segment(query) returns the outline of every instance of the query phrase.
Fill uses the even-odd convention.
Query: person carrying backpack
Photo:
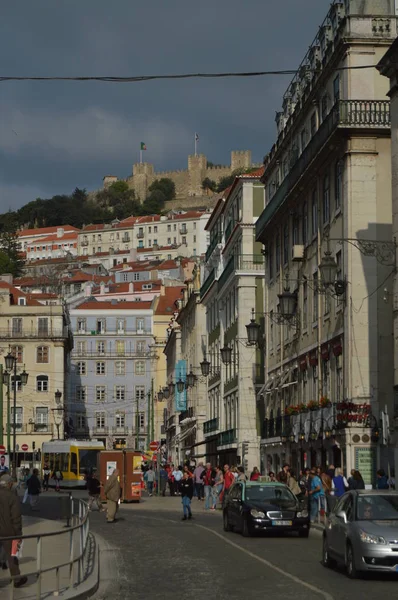
[[[61,471],[59,469],[55,469],[52,475],[52,479],[54,479],[55,483],[55,491],[59,492],[60,490],[60,483],[63,479],[63,475]]]

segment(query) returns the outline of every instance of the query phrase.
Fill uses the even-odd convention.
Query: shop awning
[[[179,443],[189,436],[190,435],[191,435],[196,428],[196,426],[194,426],[179,434]]]

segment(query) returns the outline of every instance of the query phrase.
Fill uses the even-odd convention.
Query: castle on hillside
[[[231,175],[236,169],[246,169],[257,165],[252,165],[251,160],[251,151],[231,151],[231,164],[228,166],[208,166],[207,157],[203,154],[188,156],[188,169],[184,170],[161,172],[156,172],[153,164],[149,163],[138,163],[133,165],[133,174],[125,180],[134,191],[137,197],[142,201],[146,198],[150,186],[154,180],[162,178],[170,178],[175,184],[177,201],[183,201],[199,197],[203,198],[205,193],[201,186],[204,179],[208,178],[218,183],[222,177]],[[103,178],[103,185],[105,189],[118,180],[116,176],[109,175]]]

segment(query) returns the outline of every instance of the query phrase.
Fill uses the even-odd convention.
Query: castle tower
[[[142,202],[144,201],[146,197],[148,192],[148,188],[152,182],[154,175],[154,166],[149,163],[137,163],[133,165],[133,173],[132,177],[128,181],[129,184],[134,190],[137,198]]]
[[[237,169],[246,169],[251,167],[252,165],[251,151],[247,150],[242,151],[231,151],[231,171],[235,171]]]
[[[203,195],[202,183],[206,176],[207,162],[207,158],[203,153],[198,155],[189,155],[188,158],[189,189],[188,194],[191,196],[199,196]]]
[[[118,176],[108,175],[103,177],[103,189],[107,189],[114,183],[118,181]]]

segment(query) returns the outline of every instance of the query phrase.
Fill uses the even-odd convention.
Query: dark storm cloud
[[[149,147],[145,158],[161,170],[186,167],[187,156],[193,149],[194,131],[200,133],[200,148],[211,160],[228,164],[231,149],[252,149],[254,159],[259,162],[273,142],[275,135],[274,116],[290,78],[272,78],[250,80],[197,80],[120,84],[45,82],[13,82],[0,84],[0,211],[20,205],[38,196],[47,197],[55,193],[68,193],[76,186],[94,189],[100,186],[103,175],[110,173],[127,177],[138,158],[140,140]],[[196,2],[189,0],[116,0],[71,0],[60,2],[45,0],[6,2],[0,8],[0,75],[29,75],[95,75],[100,76],[278,69],[297,68],[330,5],[329,0],[203,0]]]

